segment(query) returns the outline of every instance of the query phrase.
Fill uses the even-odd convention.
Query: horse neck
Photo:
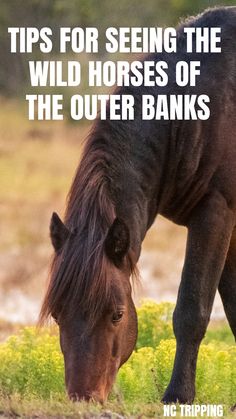
[[[142,243],[147,231],[152,224],[158,212],[159,205],[162,198],[163,190],[163,172],[165,168],[165,161],[168,150],[168,136],[165,129],[158,133],[156,131],[156,126],[148,127],[148,132],[145,137],[145,127],[144,132],[132,131],[132,135],[128,134],[128,128],[126,138],[119,138],[119,147],[116,153],[113,153],[113,158],[111,163],[110,180],[109,184],[112,198],[115,206],[116,215],[124,220],[129,228],[131,236],[131,245],[138,259]],[[116,148],[115,140],[111,136],[108,141],[113,142],[113,148]],[[159,141],[164,137],[165,141]]]
[[[113,125],[110,121],[100,121],[86,144],[85,151],[73,184],[71,188],[66,220],[70,227],[76,219],[78,213],[80,225],[91,220],[85,218],[97,202],[97,218],[95,215],[98,230],[104,222],[108,228],[116,216],[125,221],[130,230],[131,246],[138,260],[142,242],[148,229],[152,223],[158,211],[162,176],[167,141],[159,141],[164,135],[154,124],[150,124],[141,131],[132,120],[131,128],[127,122]],[[79,212],[83,208],[82,213]]]

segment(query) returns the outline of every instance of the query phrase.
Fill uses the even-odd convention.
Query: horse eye
[[[123,311],[119,310],[119,311],[114,312],[112,318],[112,322],[115,323],[116,323],[120,322],[123,316]]]

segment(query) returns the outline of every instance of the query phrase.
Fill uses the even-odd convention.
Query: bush
[[[132,403],[137,400],[141,403],[153,403],[160,399],[169,381],[172,370],[175,352],[175,341],[172,337],[171,320],[173,306],[168,303],[158,304],[148,302],[138,309],[139,323],[139,337],[136,350],[125,365],[120,369],[112,399],[117,395],[127,403]],[[36,397],[47,400],[53,397],[61,397],[65,394],[64,381],[64,370],[63,359],[59,347],[57,329],[43,329],[39,331],[35,328],[23,328],[19,335],[10,337],[6,342],[0,345],[0,392],[8,396],[17,393],[27,398]],[[196,384],[197,388],[197,395],[196,402],[203,403],[223,403],[229,405],[235,403],[236,373],[236,348],[221,341],[213,341],[201,346],[198,360]]]
[[[133,353],[129,361],[121,369],[118,376],[118,382],[124,396],[124,399],[130,401],[138,399],[141,402],[154,402],[162,396],[171,376],[175,352],[175,340],[170,339],[166,340],[162,340],[156,349],[150,348],[143,348]],[[236,373],[236,348],[222,344],[220,348],[218,344],[213,344],[202,345],[199,353],[196,383],[196,390],[197,396],[195,402],[207,404],[226,404],[231,405],[235,403]]]
[[[149,346],[154,348],[159,344],[162,339],[167,339],[174,338],[172,327],[172,317],[174,306],[173,304],[167,302],[158,304],[154,302],[150,301],[145,301],[140,308],[137,308],[138,320],[138,338],[136,346],[138,349],[142,347]]]
[[[27,327],[22,330],[18,336],[13,336],[8,339],[6,343],[0,345],[0,357],[1,361],[0,368],[0,388],[3,393],[9,395],[14,393],[18,393],[32,396],[36,395],[43,398],[48,398],[51,393],[59,393],[64,392],[64,368],[63,361],[58,342],[58,335],[52,334],[46,329],[39,332],[35,327]]]

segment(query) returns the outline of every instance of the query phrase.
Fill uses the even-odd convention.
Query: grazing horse
[[[73,399],[95,399],[101,401],[106,399],[119,368],[129,357],[135,345],[137,334],[137,318],[131,295],[130,276],[134,274],[145,234],[159,213],[176,223],[187,227],[188,233],[185,260],[173,321],[177,345],[174,367],[170,383],[163,397],[164,402],[192,402],[195,395],[195,376],[198,351],[208,324],[215,294],[218,287],[231,329],[236,337],[236,87],[236,7],[209,10],[196,18],[192,18],[180,26],[177,31],[178,54],[153,54],[150,59],[167,61],[170,72],[169,84],[165,87],[121,87],[116,91],[120,94],[133,94],[135,101],[135,119],[126,121],[97,120],[87,140],[81,161],[70,190],[64,224],[55,212],[52,217],[50,228],[52,242],[55,252],[49,285],[41,311],[41,322],[51,314],[59,324],[61,348],[64,356],[66,385],[69,396]],[[146,94],[175,94],[181,91],[188,94],[207,94],[210,98],[210,118],[206,120],[141,120],[141,95]],[[222,54],[186,53],[186,40],[183,34],[183,26],[198,27],[222,27]],[[176,61],[201,60],[201,72],[197,86],[180,89],[175,82],[174,72]]]

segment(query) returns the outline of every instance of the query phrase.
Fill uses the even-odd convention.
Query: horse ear
[[[117,266],[120,265],[124,257],[127,253],[129,249],[130,243],[130,237],[129,230],[126,224],[120,219],[116,218],[110,228],[107,235],[105,242],[105,251],[110,260]]]
[[[67,228],[63,223],[57,213],[53,212],[51,219],[50,226],[50,235],[52,244],[56,252],[58,252],[63,246],[65,242],[69,235],[69,231]]]

